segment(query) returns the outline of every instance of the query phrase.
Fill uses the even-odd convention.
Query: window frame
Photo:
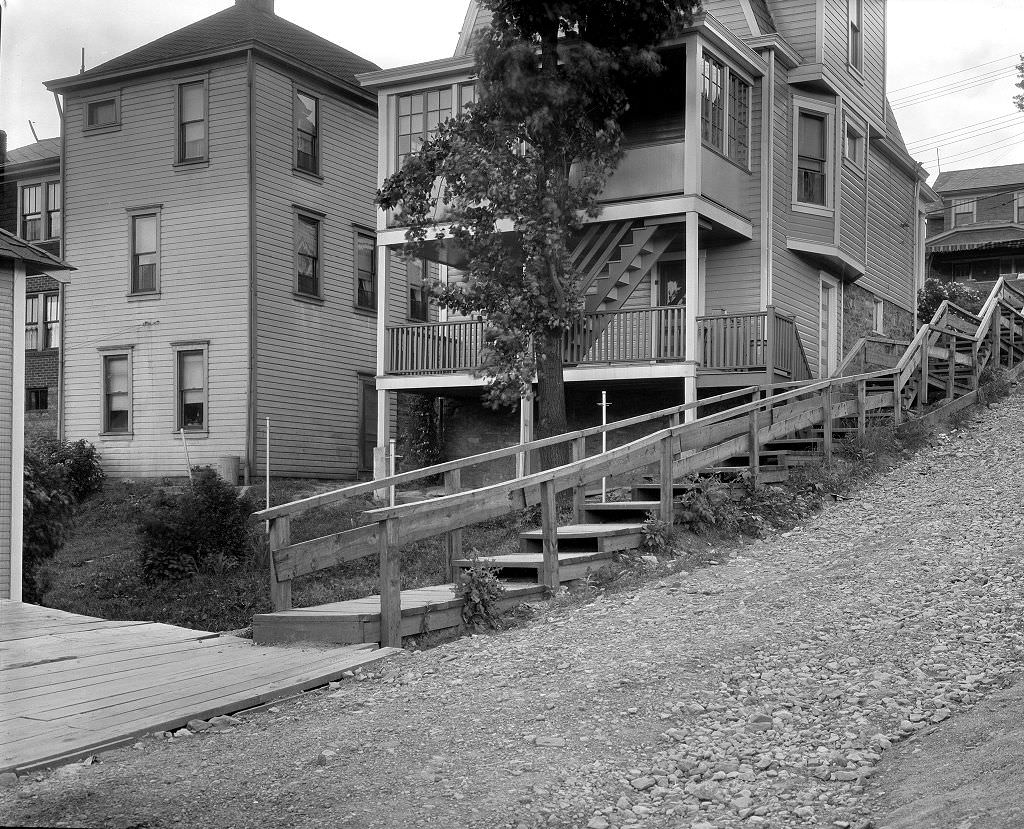
[[[409,322],[420,323],[429,322],[429,294],[428,290],[429,274],[429,264],[426,259],[416,258],[409,258],[406,264],[407,298],[408,297],[407,310],[407,318]],[[413,279],[414,271],[417,267],[419,271],[419,287],[421,294],[422,316],[415,315],[413,311],[415,304],[413,299],[414,283]]]
[[[322,177],[321,166],[321,142],[322,96],[311,93],[306,87],[292,86],[292,135],[293,141],[292,164],[294,172],[317,177]],[[298,119],[299,95],[313,100],[315,105],[314,118],[314,132],[312,136],[313,150],[313,168],[309,169],[300,165],[299,160],[299,136],[300,132]]]
[[[210,430],[209,389],[209,340],[172,342],[173,366],[174,432],[179,434],[182,429],[189,435],[201,435],[208,434]],[[191,427],[183,424],[183,395],[185,391],[181,386],[182,378],[181,364],[183,355],[201,354],[203,380],[202,393],[203,421],[200,428]]]
[[[36,293],[26,295],[25,300],[26,305],[25,320],[25,351],[35,351],[39,350],[41,324],[40,319],[41,295]]]
[[[884,300],[877,296],[872,299],[873,305],[873,332],[883,336],[885,332],[884,311]]]
[[[863,21],[863,0],[848,0],[848,24],[847,29],[848,39],[847,62],[849,68],[858,74],[863,74],[864,54]]]
[[[376,313],[379,305],[379,295],[376,235],[371,229],[353,224],[352,228],[353,282],[353,297],[354,305],[357,310],[369,313]],[[361,302],[359,257],[359,243],[361,239],[369,241],[371,252],[371,279],[373,287],[372,304],[365,304]]]
[[[175,102],[174,106],[175,122],[175,145],[174,166],[186,166],[208,164],[210,155],[210,138],[208,77],[203,75],[177,79],[175,83]],[[183,119],[182,94],[184,87],[201,84],[202,92],[203,117],[201,121],[204,127],[203,152],[201,156],[191,157],[185,157],[185,151],[184,128],[186,124]],[[186,123],[201,123],[198,121],[190,121]]]
[[[951,225],[952,229],[972,225],[977,223],[977,197],[964,197],[962,198],[952,198],[950,207],[951,211]],[[957,215],[967,215],[968,211],[959,210],[956,208],[970,204],[970,221],[961,224],[957,222]]]
[[[727,143],[728,147],[727,158],[746,170],[750,169],[751,144],[752,100],[753,85],[749,80],[728,66],[728,93],[726,97],[727,109],[726,119],[727,125]],[[733,111],[734,102],[733,95],[733,89],[734,81],[745,90],[745,122],[741,124],[744,142],[740,145],[733,133],[733,124],[740,124]],[[744,158],[738,158],[734,153],[734,144],[738,144],[744,149]]]
[[[845,117],[843,135],[843,158],[846,165],[862,173],[866,167],[866,131],[858,124],[848,117]],[[858,148],[856,155],[851,155],[851,132]]]
[[[754,84],[752,79],[732,66],[712,51],[704,47],[702,52],[700,71],[700,126],[701,144],[747,172],[751,171],[752,129],[752,99]],[[707,97],[709,84],[713,85],[713,78],[709,77],[707,69],[709,65],[720,71],[721,87],[718,106]],[[745,123],[737,122],[733,93],[735,85],[745,91]],[[714,140],[716,127],[719,132],[719,142]],[[743,137],[741,142],[738,126],[742,126]],[[745,157],[740,157],[739,148],[745,150]],[[716,114],[721,123],[716,126]]]
[[[829,104],[810,99],[793,97],[792,148],[793,181],[792,186],[792,207],[794,211],[820,215],[833,215],[835,196],[834,191],[836,174],[835,169],[835,108]],[[824,120],[824,157],[823,161],[824,189],[824,202],[820,204],[801,200],[799,183],[800,163],[800,115],[806,115]]]
[[[358,391],[357,467],[359,472],[372,472],[374,464],[373,451],[376,445],[377,394],[388,392],[376,388],[376,380],[373,375],[359,372],[356,376]],[[372,390],[373,395],[374,429],[372,443],[368,443],[369,434],[367,419],[368,390]]]
[[[323,301],[323,251],[324,225],[325,215],[317,211],[293,205],[293,281],[292,285],[293,295],[299,299],[318,301]],[[314,266],[315,292],[310,292],[302,289],[300,282],[299,260],[301,255],[299,250],[300,228],[301,224],[310,224],[315,225],[316,233],[316,254]]]
[[[439,115],[438,126],[456,114],[457,97],[461,94],[461,82],[457,84],[447,84],[400,92],[394,95],[394,108],[395,118],[393,135],[395,170],[401,169],[405,158],[418,152],[423,143],[431,138],[436,131],[428,128],[428,116],[431,111],[429,107],[429,94],[436,92],[440,95],[447,94],[449,99],[447,118]],[[411,118],[417,114],[422,117],[423,124],[419,132],[420,145],[415,145],[413,136],[417,134],[410,131],[406,133],[400,132],[403,116]],[[416,97],[422,97],[422,109],[419,113],[413,113],[411,103],[409,115],[402,115],[402,100],[407,99],[411,100]],[[410,138],[410,146],[407,153],[402,153],[400,145],[402,136],[407,134]],[[443,113],[445,110],[439,106],[437,113]]]
[[[18,182],[17,191],[17,234],[22,238],[35,244],[57,242],[61,241],[62,227],[56,234],[52,233],[54,214],[62,216],[62,197],[61,178],[43,178]],[[39,188],[38,211],[29,214],[25,212],[24,192],[32,188]],[[27,215],[37,216],[40,226],[40,238],[30,239],[25,232],[24,222]],[[56,207],[52,202],[51,188],[57,189]]]
[[[724,156],[726,125],[726,99],[728,95],[726,64],[711,52],[705,50],[701,56],[701,95],[700,104],[701,138],[702,144],[716,150]],[[716,104],[709,94],[714,91],[715,81],[713,74],[709,75],[709,67],[718,70],[718,98],[717,111],[718,117],[716,125]],[[717,125],[718,143],[714,140]]]
[[[82,101],[83,113],[82,117],[83,131],[91,133],[95,132],[112,131],[120,129],[122,121],[120,97],[120,89],[112,92],[90,96]],[[92,107],[111,101],[114,106],[114,119],[109,122],[90,124],[89,119]]]
[[[1014,210],[1013,223],[1018,224],[1024,224],[1024,190],[1014,193]]]
[[[49,292],[39,293],[39,350],[52,350],[59,349],[61,341],[62,307],[59,293]],[[49,314],[51,300],[56,305],[56,318],[51,318]],[[55,325],[53,338],[55,341],[53,345],[48,344],[51,338],[51,325]]]
[[[128,298],[150,298],[159,297],[161,293],[161,250],[162,206],[155,205],[145,207],[131,208],[127,210],[128,225]],[[135,230],[137,220],[149,217],[155,218],[155,260],[154,287],[150,290],[136,290],[136,279],[135,260],[137,255],[136,251]]]
[[[132,438],[134,429],[133,408],[133,346],[115,346],[98,349],[100,357],[100,436],[108,438]],[[108,375],[107,370],[108,361],[114,359],[125,359],[127,372],[127,425],[125,430],[110,430],[109,425],[108,397],[112,394],[108,391],[107,379]]]
[[[26,388],[25,395],[25,412],[38,411],[49,411],[48,398],[49,388],[45,386],[40,387],[32,387]],[[40,400],[46,405],[37,405]]]

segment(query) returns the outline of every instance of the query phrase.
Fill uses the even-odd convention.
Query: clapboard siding
[[[866,192],[866,173],[864,169],[858,169],[844,161],[839,164],[841,185],[840,208],[840,249],[861,263],[864,259]]]
[[[801,56],[806,63],[816,61],[816,46],[817,4],[816,0],[771,0],[769,6],[778,31]]]
[[[189,436],[192,464],[214,464],[221,455],[245,455],[248,267],[246,84],[245,62],[237,60],[173,75],[151,76],[121,88],[121,128],[113,132],[83,134],[83,102],[79,94],[69,94],[65,103],[65,253],[78,269],[66,291],[65,353],[65,429],[68,439],[84,438],[98,444],[108,475],[184,475],[187,469],[175,425],[174,357],[171,342],[208,341],[208,434]],[[175,167],[175,81],[205,75],[208,85],[209,164]],[[129,300],[129,209],[156,205],[160,207],[160,296],[141,300]],[[133,346],[132,408],[133,436],[102,437],[102,347]]]
[[[376,114],[298,76],[291,77],[278,68],[258,62],[255,71],[255,175],[257,308],[256,365],[257,466],[261,471],[265,462],[264,418],[271,418],[271,474],[320,477],[354,477],[358,472],[359,375],[375,375],[376,313],[355,309],[354,229],[375,227],[376,153]],[[322,304],[304,301],[294,296],[294,207],[323,214],[321,225]],[[321,179],[293,172],[292,100],[293,84],[320,99]]]
[[[0,265],[0,598],[11,598],[11,563],[12,547],[11,528],[12,506],[12,453],[13,419],[12,399],[14,350],[14,271],[7,262]]]
[[[752,32],[742,8],[740,0],[704,0],[702,7],[704,11],[712,16],[720,22],[730,31],[736,35],[745,38],[751,36]]]
[[[863,72],[857,72],[851,69],[848,62],[848,0],[825,0],[824,13],[824,63],[831,71],[839,92],[845,98],[854,101],[877,121],[884,119],[885,57],[885,23],[884,0],[863,0]]]
[[[873,147],[869,165],[870,207],[868,215],[868,236],[866,274],[860,281],[861,287],[889,300],[903,309],[912,310],[915,304],[914,271],[914,230],[916,226],[915,189],[913,180]]]

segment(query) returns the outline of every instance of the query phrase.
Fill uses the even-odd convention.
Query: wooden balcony
[[[696,361],[700,371],[728,379],[729,375],[772,374],[772,379],[807,380],[810,375],[793,319],[771,309],[767,311],[698,317],[697,354],[688,358],[685,345],[685,305],[646,308],[586,313],[567,335],[563,357],[566,366],[587,367]],[[386,374],[412,376],[471,373],[480,367],[486,327],[482,320],[461,320],[387,327]],[[747,382],[751,377],[736,378],[736,382]]]

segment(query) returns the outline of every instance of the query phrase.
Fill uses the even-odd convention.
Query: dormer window
[[[850,67],[859,72],[863,71],[863,0],[848,0],[849,37],[848,44],[848,60]]]

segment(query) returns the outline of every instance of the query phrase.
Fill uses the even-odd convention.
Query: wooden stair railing
[[[401,616],[399,546],[438,536],[447,536],[451,555],[454,534],[463,528],[534,504],[540,504],[544,583],[553,589],[560,583],[556,495],[571,489],[577,522],[585,506],[584,489],[604,477],[643,473],[654,468],[659,482],[658,514],[666,521],[672,518],[674,480],[746,452],[751,460],[750,471],[756,486],[761,447],[812,428],[818,430],[825,461],[831,460],[836,420],[854,418],[862,434],[872,413],[891,411],[894,423],[899,424],[908,401],[924,408],[931,389],[938,388],[951,398],[964,388],[963,378],[967,373],[974,388],[983,367],[995,363],[1024,371],[1024,313],[1014,305],[1024,294],[1007,290],[1000,279],[982,310],[973,334],[945,324],[953,318],[974,328],[974,320],[946,304],[921,328],[896,367],[846,377],[752,387],[598,427],[548,438],[353,486],[259,511],[255,516],[270,523],[270,589],[275,611],[290,608],[290,581],[297,576],[377,552],[380,556],[380,643],[393,646],[401,644]],[[366,525],[297,544],[290,543],[290,518],[312,508],[441,473],[446,475],[448,493],[435,499],[365,510]],[[456,476],[469,466],[571,441],[574,460],[563,466],[460,493]],[[668,425],[601,454],[587,456],[587,437],[667,419]],[[750,400],[684,424],[686,412],[746,397]]]

